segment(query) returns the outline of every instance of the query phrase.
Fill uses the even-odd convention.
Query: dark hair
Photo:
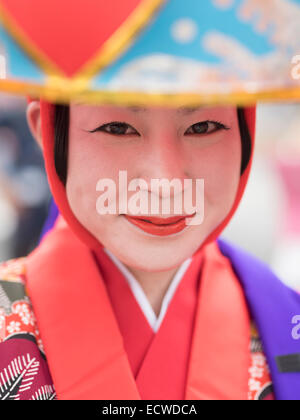
[[[69,106],[65,105],[56,105],[55,108],[54,136],[54,154],[55,166],[57,174],[62,183],[66,185],[67,180],[68,164],[68,155],[69,133]]]
[[[237,108],[239,125],[241,137],[242,150],[241,171],[241,175],[244,173],[250,161],[252,149],[251,138],[248,125],[246,119],[245,112],[244,108]]]
[[[68,168],[68,149],[69,127],[69,106],[65,105],[56,105],[55,112],[55,142],[54,151],[55,167],[59,178],[64,185],[66,185]],[[244,108],[237,108],[239,126],[241,135],[242,147],[241,175],[243,174],[249,163],[251,154],[251,138],[245,116]]]

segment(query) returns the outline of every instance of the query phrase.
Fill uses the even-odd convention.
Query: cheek
[[[93,138],[88,134],[74,133],[70,132],[68,163],[68,174],[66,190],[69,203],[73,212],[80,221],[85,223],[88,227],[92,227],[96,222],[101,224],[101,220],[107,220],[97,213],[96,207],[97,201],[101,192],[97,191],[96,186],[100,180],[108,179],[114,181],[118,198],[119,174],[119,170],[126,170],[130,174],[134,167],[134,157],[132,151],[118,147],[109,147],[103,144],[97,138]],[[111,201],[115,201],[114,196]]]
[[[88,215],[89,219],[92,215],[96,217],[96,204],[97,194],[96,187],[98,180],[108,176],[111,177],[112,173],[108,174],[107,170],[109,167],[107,160],[95,142],[89,142],[88,147],[86,147],[87,143],[87,139],[85,135],[79,135],[73,136],[70,132],[68,160],[68,175],[66,189],[68,200],[72,210],[79,220],[83,220]]]
[[[208,148],[196,151],[194,150],[191,160],[191,167],[195,178],[204,178],[205,188],[205,205],[208,210],[223,213],[229,212],[232,206],[237,193],[240,179],[241,157],[241,143],[238,131],[234,137],[233,133],[229,136],[228,134],[219,142]]]

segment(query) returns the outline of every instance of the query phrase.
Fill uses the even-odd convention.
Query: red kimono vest
[[[230,261],[221,254],[216,243],[206,246],[202,254],[194,259],[182,279],[174,295],[159,331],[154,336],[134,300],[124,279],[108,259],[98,255],[97,262],[91,252],[72,232],[66,224],[62,224],[48,234],[38,249],[33,252],[26,262],[26,278],[28,294],[32,303],[58,399],[135,399],[158,398],[244,400],[258,394],[257,387],[261,382],[270,383],[261,355],[257,353],[255,359],[250,351],[251,341],[251,322],[242,287],[231,269]]]

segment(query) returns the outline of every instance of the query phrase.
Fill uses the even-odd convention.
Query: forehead
[[[175,107],[147,106],[142,106],[134,105],[130,106],[108,105],[89,105],[81,103],[75,103],[71,105],[71,110],[78,111],[78,110],[82,111],[85,110],[88,112],[97,113],[95,112],[110,113],[126,113],[136,115],[142,115],[147,116],[157,114],[166,113],[173,114],[179,116],[187,116],[203,112],[207,112],[220,113],[225,114],[229,112],[236,111],[236,107],[232,106],[189,106]]]

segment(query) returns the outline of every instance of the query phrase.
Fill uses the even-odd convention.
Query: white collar
[[[169,304],[176,290],[178,285],[183,277],[193,258],[188,259],[181,264],[171,282],[167,290],[163,299],[161,308],[158,318],[156,315],[147,297],[139,283],[133,275],[127,268],[115,255],[111,253],[108,249],[104,248],[104,250],[111,259],[123,274],[127,281],[135,298],[154,332],[157,332],[162,322],[166,312]]]

